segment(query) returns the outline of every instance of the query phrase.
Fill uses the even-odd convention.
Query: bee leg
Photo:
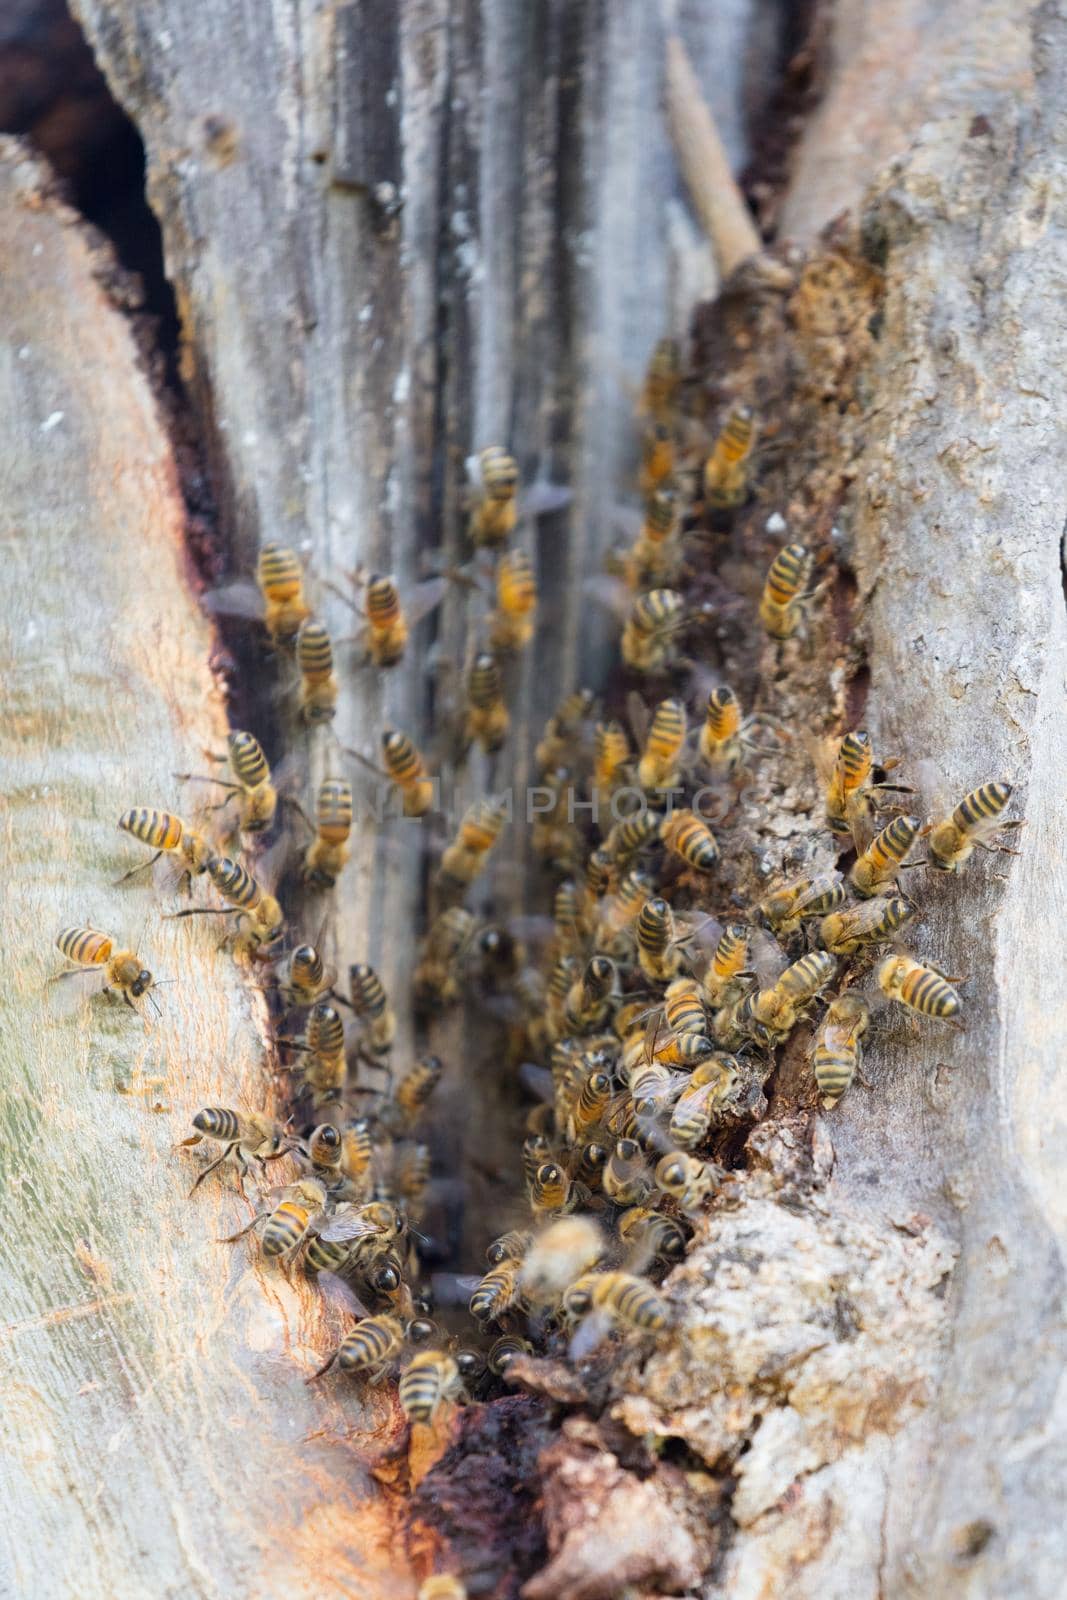
[[[226,1148],[222,1155],[202,1170],[198,1176],[189,1192],[189,1198],[209,1174],[223,1164],[228,1158],[233,1147],[231,1146]],[[188,1140],[183,1142],[188,1144],[194,1141]]]
[[[327,1373],[335,1363],[338,1352],[334,1351],[324,1365],[319,1368],[304,1381],[308,1384],[315,1382]]]
[[[113,882],[112,886],[117,886],[137,875],[149,869],[160,859],[164,852],[160,849],[148,860],[130,869]]]
[[[253,1230],[258,1223],[267,1219],[270,1215],[269,1210],[255,1214],[250,1223],[236,1233],[216,1240],[215,1242],[235,1242]]]
[[[198,915],[240,915],[240,908],[191,908],[174,913],[164,914],[163,920],[170,920]]]

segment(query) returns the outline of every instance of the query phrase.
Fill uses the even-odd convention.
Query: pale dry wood
[[[2,730],[3,1017],[0,1057],[5,1178],[0,1248],[0,1471],[5,1509],[0,1547],[0,1593],[116,1596],[322,1593],[324,1570],[338,1593],[404,1593],[401,1560],[386,1547],[390,1527],[356,1444],[360,1423],[386,1425],[391,1403],[379,1394],[362,1407],[303,1387],[339,1322],[309,1285],[261,1270],[250,1247],[215,1243],[250,1214],[226,1175],[185,1198],[199,1160],[172,1151],[199,1105],[263,1106],[271,1096],[260,1003],[219,946],[219,921],[162,922],[160,912],[180,905],[143,879],[119,888],[112,881],[147,853],[115,828],[120,811],[136,803],[192,811],[196,799],[173,778],[225,738],[223,699],[207,665],[212,640],[187,583],[182,504],[170,448],[127,320],[109,299],[110,256],[47,191],[43,173],[14,142],[0,146],[0,384],[5,422],[0,454],[5,582],[0,619],[5,705]],[[61,925],[88,921],[135,945],[161,978],[159,1019],[96,996],[97,978],[45,985],[64,964],[51,942]]]

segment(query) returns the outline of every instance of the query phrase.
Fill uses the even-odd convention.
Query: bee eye
[[[619,1141],[616,1147],[616,1152],[620,1159],[626,1160],[630,1160],[637,1156],[640,1147],[636,1141],[629,1139],[624,1139]]]
[[[326,1125],[321,1129],[320,1134],[321,1142],[330,1147],[335,1148],[339,1146],[341,1141],[337,1129],[330,1125]]]
[[[436,1331],[435,1325],[428,1318],[417,1318],[408,1323],[407,1334],[412,1342],[423,1343],[432,1338]]]
[[[567,1297],[568,1308],[574,1313],[580,1315],[588,1311],[591,1301],[590,1295],[585,1291],[572,1291]]]
[[[396,1268],[390,1265],[381,1268],[377,1271],[372,1282],[375,1289],[382,1293],[393,1293],[400,1287],[400,1275]]]
[[[669,1183],[676,1184],[682,1181],[683,1176],[683,1172],[680,1164],[674,1163],[666,1169],[664,1176]]]
[[[484,1364],[482,1357],[474,1350],[459,1350],[454,1357],[457,1366],[462,1376],[468,1377],[472,1376],[481,1370]]]

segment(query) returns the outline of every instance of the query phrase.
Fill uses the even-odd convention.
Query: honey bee
[[[257,561],[256,580],[262,595],[266,628],[273,645],[287,645],[296,637],[301,626],[311,615],[304,591],[304,569],[299,557],[293,549],[274,543],[267,543],[260,551]]]
[[[212,757],[217,760],[228,760],[235,780],[232,784],[213,777],[202,778],[194,774],[177,774],[183,781],[206,781],[228,791],[227,799],[214,809],[220,809],[236,797],[239,802],[239,826],[242,832],[257,833],[267,830],[276,818],[278,795],[272,781],[271,772],[261,747],[252,734],[245,731],[234,731],[228,735],[228,754],[226,758]]]
[[[618,1139],[601,1173],[601,1186],[604,1193],[614,1204],[624,1207],[642,1205],[650,1195],[653,1186],[647,1163],[639,1143],[634,1138],[624,1137]]]
[[[300,556],[291,548],[275,543],[268,543],[262,547],[257,560],[255,583],[241,580],[213,591],[204,597],[205,608],[214,613],[257,618],[263,622],[272,645],[281,648],[290,648],[304,622],[312,615],[305,593],[305,572]]]
[[[642,850],[654,844],[658,839],[663,818],[661,813],[643,809],[614,822],[605,841],[605,850],[619,872],[626,872],[633,858]]]
[[[654,1035],[648,1046],[647,1054],[651,1061],[665,1066],[681,1068],[690,1072],[713,1055],[715,1048],[713,1041],[700,1032],[684,1031],[669,1034],[661,1044],[658,1040],[658,1036]],[[636,1080],[631,1079],[635,1097],[639,1092]]]
[[[461,994],[460,963],[474,936],[476,922],[472,913],[459,905],[448,909],[435,919],[423,944],[413,977],[416,1004],[421,1011],[436,1005],[446,1005],[455,1002]]]
[[[267,1260],[293,1261],[310,1234],[326,1216],[328,1196],[324,1184],[318,1178],[305,1178],[284,1186],[275,1205],[270,1209],[259,1213],[243,1229],[219,1242],[236,1242],[263,1222],[265,1226],[261,1238],[262,1253]],[[324,1230],[324,1237],[330,1237]]]
[[[858,857],[848,875],[857,894],[863,898],[869,898],[893,887],[902,864],[919,833],[920,819],[914,816],[897,816],[889,822]]]
[[[664,995],[663,1008],[665,1020],[672,1032],[683,1033],[704,1034],[706,1026],[706,1014],[699,984],[691,978],[677,978],[669,985]]]
[[[519,470],[514,458],[499,446],[490,446],[482,451],[477,458],[479,497],[472,511],[469,527],[469,535],[475,547],[496,549],[506,544],[516,526],[518,513],[517,496],[519,481]]]
[[[300,697],[300,713],[303,721],[312,726],[329,722],[335,716],[339,690],[334,670],[332,645],[329,633],[324,624],[316,620],[308,620],[301,625],[296,641],[296,659],[301,678]]]
[[[431,1576],[424,1580],[418,1592],[417,1600],[468,1600],[467,1589],[460,1579],[452,1575],[441,1574]]]
[[[470,807],[462,819],[456,839],[444,849],[436,881],[438,892],[449,895],[457,894],[473,883],[485,867],[489,854],[498,840],[507,819],[507,806],[505,802],[492,798],[484,798]]]
[[[340,1175],[343,1156],[343,1144],[341,1132],[332,1123],[324,1123],[315,1128],[307,1139],[307,1153],[314,1176],[326,1179]]]
[[[229,857],[215,857],[209,859],[206,870],[221,897],[228,902],[228,909],[198,908],[168,914],[175,918],[197,915],[233,915],[240,918],[238,939],[235,946],[237,952],[254,956],[274,943],[284,930],[284,915],[277,899],[266,891],[246,869]]]
[[[392,1180],[396,1193],[406,1205],[408,1215],[413,1218],[418,1215],[423,1197],[431,1177],[431,1154],[428,1146],[420,1143],[409,1143],[394,1148]]]
[[[193,1118],[194,1135],[180,1142],[179,1148],[189,1148],[209,1140],[222,1146],[222,1154],[200,1171],[189,1193],[193,1193],[210,1173],[231,1159],[237,1164],[240,1179],[244,1178],[252,1162],[262,1169],[265,1163],[287,1154],[292,1148],[280,1126],[272,1119],[260,1114],[242,1115],[226,1108],[208,1107],[197,1112]]]
[[[735,1015],[735,1022],[740,1031],[767,1045],[777,1044],[791,1032],[807,1003],[835,977],[837,965],[835,957],[824,950],[810,952],[789,966],[771,987],[751,990],[738,1004]]]
[[[673,663],[676,653],[676,637],[687,620],[683,597],[673,589],[661,588],[649,591],[636,597],[630,610],[623,631],[620,648],[624,664],[634,671],[649,674],[662,672]]]
[[[319,787],[316,800],[315,838],[306,851],[303,866],[304,881],[315,888],[329,889],[334,887],[350,855],[348,842],[352,828],[353,801],[351,785],[345,780],[327,779]]]
[[[646,498],[658,490],[667,486],[673,477],[676,463],[675,443],[672,429],[664,422],[658,421],[653,423],[644,430],[641,442],[641,460],[639,472],[639,483],[642,495]]]
[[[565,1123],[569,1143],[576,1143],[602,1122],[612,1094],[612,1080],[602,1066],[593,1066],[580,1080],[577,1093],[567,1110],[567,1115],[559,1119]],[[565,1108],[557,1107],[557,1116]]]
[[[594,731],[594,758],[592,786],[598,795],[609,797],[621,781],[630,756],[629,743],[625,731],[617,721],[598,723]]]
[[[737,1000],[743,991],[748,974],[749,942],[748,930],[741,923],[724,926],[703,978],[704,993],[710,1006],[717,1009],[731,1004]]]
[[[368,1201],[373,1178],[374,1144],[370,1129],[365,1121],[358,1120],[347,1125],[342,1133],[341,1171],[346,1181],[346,1193],[352,1198],[364,1203]],[[390,1231],[387,1225],[384,1231]]]
[[[517,1336],[508,1334],[498,1338],[490,1348],[487,1358],[488,1369],[497,1377],[502,1377],[517,1356],[532,1354],[533,1346],[529,1341]]]
[[[879,986],[886,995],[920,1014],[951,1022],[955,1021],[962,1009],[962,1002],[949,979],[935,969],[924,965],[909,956],[897,953],[886,958],[876,968],[875,975]]]
[[[892,937],[915,916],[917,907],[903,896],[876,896],[855,907],[828,914],[820,924],[820,937],[826,949],[840,955],[852,954],[864,946],[884,941]]]
[[[499,668],[495,658],[491,653],[483,651],[476,655],[467,677],[467,705],[465,721],[465,736],[470,741],[476,741],[488,755],[499,751],[505,741],[510,725],[510,715],[503,698],[503,688]]]
[[[365,1025],[365,1042],[370,1051],[379,1055],[387,1053],[392,1047],[396,1031],[396,1018],[380,979],[372,967],[365,963],[354,963],[349,970],[351,1008]]]
[[[629,946],[629,930],[655,887],[651,875],[639,869],[628,873],[621,881],[615,894],[601,907],[596,924],[596,941],[598,945],[615,950],[621,939]]]
[[[513,1259],[503,1261],[494,1266],[480,1281],[469,1301],[469,1313],[478,1321],[483,1323],[498,1320],[508,1312],[520,1298],[519,1277],[521,1262]]]
[[[622,568],[628,588],[633,591],[653,586],[669,585],[676,577],[681,564],[682,548],[679,536],[680,521],[676,498],[672,490],[660,488],[653,491],[646,500],[643,520],[633,544],[623,559]]]
[[[334,1007],[320,1001],[313,1006],[309,1013],[306,1031],[302,1040],[278,1042],[295,1043],[305,1054],[305,1062],[302,1069],[305,1081],[312,1092],[313,1103],[317,1106],[339,1099],[343,1091],[347,1075],[344,1029],[342,1019]]]
[[[812,1053],[815,1080],[823,1109],[832,1109],[851,1085],[855,1077],[861,1074],[862,1058],[861,1040],[869,1024],[869,1009],[865,1001],[858,995],[847,992],[832,1000],[815,1036]]]
[[[403,813],[405,817],[422,817],[433,807],[435,797],[434,782],[428,777],[424,763],[411,740],[405,734],[392,730],[382,733],[381,743],[387,774],[401,793]]]
[[[794,880],[775,891],[760,904],[760,913],[779,937],[787,937],[798,930],[803,919],[823,916],[845,903],[846,891],[839,873],[829,872]]]
[[[669,851],[677,856],[696,872],[706,873],[712,871],[718,863],[719,849],[714,834],[706,822],[690,809],[682,809],[665,815],[660,827],[660,836]]]
[[[122,882],[142,871],[150,869],[165,852],[178,856],[184,865],[180,881],[188,881],[206,871],[207,863],[214,851],[205,836],[189,827],[179,817],[167,812],[141,807],[128,810],[119,818],[118,827],[156,852],[149,860],[131,869],[117,881]]]
[[[620,1239],[626,1244],[646,1253],[649,1259],[670,1262],[681,1260],[686,1253],[686,1236],[684,1228],[676,1219],[644,1206],[633,1206],[618,1216],[616,1226]]]
[[[686,739],[686,715],[684,706],[680,700],[669,699],[663,701],[655,708],[644,747],[638,765],[638,782],[645,790],[665,790],[677,787],[679,780],[679,765]]]
[[[645,901],[638,918],[636,930],[638,960],[643,974],[652,981],[666,983],[677,975],[680,963],[680,953],[678,949],[673,914],[668,903],[661,896]]]
[[[492,652],[504,655],[517,653],[526,649],[534,636],[538,598],[536,578],[529,556],[520,548],[502,554],[496,568],[496,608],[489,622],[489,639]]]
[[[583,688],[569,694],[549,719],[535,751],[535,760],[539,771],[544,772],[567,766],[575,759],[583,726],[591,714],[595,699],[591,690]]]
[[[759,616],[765,630],[772,639],[783,641],[795,636],[802,622],[812,593],[809,588],[813,566],[812,554],[801,544],[789,544],[779,551],[769,569],[759,608]]]
[[[583,914],[586,925],[593,926],[600,903],[610,892],[615,876],[614,864],[605,846],[598,846],[590,852],[585,865],[583,886],[585,899]]]
[[[561,1167],[555,1161],[544,1161],[536,1168],[528,1185],[531,1208],[536,1215],[568,1211],[573,1208],[576,1200],[570,1181]]]
[[[1014,830],[1024,825],[1024,819],[1001,821],[1001,815],[1013,793],[1012,785],[998,781],[985,784],[968,794],[945,820],[934,824],[924,831],[927,842],[929,864],[938,870],[948,873],[959,873],[977,848],[1011,854],[1020,853],[1001,843],[991,844],[987,842],[996,831]]]
[[[137,1010],[132,1001],[148,994],[154,983],[153,975],[143,964],[139,956],[130,949],[115,949],[113,939],[98,930],[85,927],[71,927],[60,930],[54,944],[67,960],[76,964],[76,968],[53,975],[55,980],[101,969],[104,980],[102,992],[106,994],[117,991],[130,1009]]]
[[[402,1274],[393,1251],[395,1245],[403,1239],[406,1224],[395,1206],[383,1201],[357,1205],[339,1204],[331,1214],[316,1215],[314,1226],[310,1226],[305,1242],[305,1264],[309,1271],[339,1272],[357,1266],[376,1294],[395,1295],[401,1286]]]
[[[575,1172],[576,1178],[592,1191],[600,1187],[602,1171],[610,1155],[610,1151],[603,1145],[596,1141],[591,1141],[580,1147]]]
[[[731,778],[745,771],[749,755],[775,754],[773,749],[758,744],[760,731],[772,728],[779,739],[784,737],[784,731],[774,726],[772,719],[763,714],[742,715],[740,704],[734,691],[727,685],[719,685],[709,693],[705,714],[698,741],[699,754],[714,779]]]
[[[533,1243],[534,1235],[530,1230],[514,1229],[498,1237],[487,1248],[486,1257],[490,1265],[497,1265],[506,1260],[522,1260]]]
[[[276,973],[280,997],[285,1005],[304,1009],[312,1006],[330,992],[336,977],[335,969],[325,965],[319,952],[312,945],[301,945],[292,951],[278,967]]]
[[[718,1186],[722,1175],[720,1169],[685,1152],[674,1150],[664,1155],[655,1168],[655,1183],[664,1193],[673,1198],[683,1214],[690,1217],[698,1214],[707,1200]]]
[[[570,1318],[578,1319],[598,1311],[607,1314],[611,1319],[639,1332],[659,1333],[670,1327],[673,1319],[668,1301],[646,1280],[623,1271],[585,1273],[569,1286],[563,1296],[563,1309]]]
[[[444,1069],[442,1061],[435,1055],[427,1055],[418,1059],[400,1081],[394,1095],[394,1103],[403,1125],[409,1127],[417,1121],[441,1079]]]
[[[543,808],[539,807],[533,821],[531,841],[535,854],[549,863],[553,870],[568,873],[576,870],[580,860],[582,844],[574,824],[573,807],[574,790],[568,770],[560,768],[543,775],[543,786],[547,794],[548,805]]]
[[[717,438],[704,467],[704,496],[706,504],[712,512],[729,512],[743,504],[748,495],[748,468],[756,437],[756,427],[751,409],[739,404],[733,408]]]
[[[403,1347],[405,1332],[402,1322],[390,1313],[377,1316],[364,1318],[346,1337],[325,1363],[306,1381],[311,1382],[321,1377],[335,1365],[343,1372],[363,1374],[372,1384],[384,1376],[390,1363]]]
[[[885,783],[885,777],[898,763],[890,759],[879,766],[875,764],[870,735],[864,730],[853,730],[842,739],[826,777],[826,816],[831,831],[840,839],[854,841],[858,849],[863,850],[870,841],[872,820],[875,816],[878,793],[891,790],[900,793],[912,793],[909,787]],[[820,774],[827,764],[820,747],[815,745],[813,751]]]
[[[588,962],[581,976],[569,991],[564,1008],[564,1022],[568,1029],[576,1035],[592,1033],[607,1023],[612,1011],[617,987],[617,970],[614,962],[608,956],[596,955]]]
[[[588,1216],[571,1216],[561,1218],[549,1226],[536,1241],[522,1262],[519,1283],[522,1293],[536,1305],[544,1305],[556,1301],[571,1283],[590,1269],[605,1252],[606,1242],[597,1223]]]
[[[462,1393],[462,1381],[454,1359],[442,1352],[429,1350],[417,1352],[402,1373],[399,1382],[398,1395],[401,1407],[410,1422],[433,1425],[443,1404],[458,1399]]]
[[[681,352],[676,339],[664,338],[658,341],[653,350],[645,375],[641,398],[641,411],[646,415],[662,421],[671,421],[681,384]]]

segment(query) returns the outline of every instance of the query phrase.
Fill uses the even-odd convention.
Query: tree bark
[[[878,1013],[867,1056],[874,1086],[819,1114],[799,1041],[768,1086],[770,1110],[669,1289],[685,1315],[676,1340],[586,1382],[529,1364],[521,1382],[575,1412],[561,1426],[519,1399],[461,1420],[452,1448],[404,1510],[368,1474],[394,1414],[378,1390],[350,1437],[351,1404],[311,1398],[298,1379],[329,1341],[320,1299],[209,1243],[238,1210],[221,1184],[185,1204],[172,1124],[109,1085],[162,1059],[171,1109],[264,1096],[259,1013],[204,934],[160,935],[161,969],[181,978],[154,1029],[93,1006],[68,1019],[25,993],[45,967],[26,955],[14,1014],[36,1007],[35,1058],[7,1034],[15,1137],[54,1107],[64,1162],[27,1155],[0,1266],[13,1298],[5,1486],[19,1526],[52,1526],[47,1494],[66,1493],[62,1577],[43,1542],[10,1544],[14,1592],[157,1592],[309,1592],[327,1570],[343,1593],[409,1593],[408,1559],[388,1531],[413,1519],[416,1569],[439,1540],[488,1593],[513,1593],[528,1556],[483,1478],[525,1488],[547,1535],[548,1563],[525,1593],[574,1600],[695,1588],[708,1595],[1053,1597],[1062,1591],[1064,1207],[1058,1196],[1057,975],[1048,934],[1062,905],[1065,624],[1059,551],[1064,523],[1064,17],[1061,7],[893,5],[871,35],[866,6],[841,0],[824,100],[801,131],[777,214],[781,233],[804,242],[788,295],[736,283],[697,323],[698,380],[712,394],[756,396],[769,446],[755,503],[724,546],[730,562],[760,570],[783,537],[765,529],[774,510],[833,570],[807,647],[774,657],[726,621],[719,663],[799,729],[866,725],[932,803],[924,756],[940,764],[952,802],[985,778],[1010,777],[1027,818],[1020,859],[983,857],[956,883],[919,872],[917,954],[968,978],[965,1037]],[[472,784],[526,784],[537,725],[565,687],[601,675],[614,639],[583,596],[634,463],[633,401],[620,381],[717,281],[673,166],[660,94],[664,25],[647,5],[296,5],[256,16],[218,0],[211,26],[174,1],[79,0],[79,14],[117,97],[139,126],[182,319],[182,364],[220,490],[222,536],[239,573],[268,537],[308,543],[319,580],[362,562],[414,582],[429,548],[462,557],[462,457],[488,442],[512,442],[525,471],[574,486],[572,513],[535,528],[546,627],[515,694],[516,754]],[[37,790],[10,807],[7,877],[55,920],[131,921],[148,900],[99,887],[113,813],[171,793],[169,777],[223,732],[206,665],[211,642],[179,575],[181,511],[173,466],[126,328],[101,291],[84,237],[9,149],[0,226],[10,522],[34,527],[34,567],[8,590],[10,626],[43,612],[15,679],[54,694],[51,730],[30,690],[6,737],[42,740]],[[402,1016],[423,870],[364,833],[331,933],[341,962],[368,957],[383,970]],[[766,106],[776,46],[761,6],[687,7],[678,21],[736,166],[747,152],[738,111],[748,83]],[[798,747],[781,783],[756,792],[729,870],[752,892],[760,860],[820,860],[819,796]],[[427,627],[398,675],[346,672],[338,734],[371,755],[383,721],[431,739],[448,679],[426,681]],[[433,623],[440,660],[460,662],[485,607],[456,592]],[[451,1104],[490,1143],[510,1132],[493,1086],[454,1081]],[[39,1248],[11,1247],[43,1210],[63,1272],[42,1298]],[[496,903],[520,903],[528,860],[519,828]],[[61,839],[66,883],[41,887],[40,838]],[[102,1088],[96,1048],[105,1029],[114,1055]],[[714,53],[714,29],[754,50]],[[99,758],[130,727],[120,762]],[[320,594],[338,634],[350,619]],[[42,1059],[63,1089],[45,1098]]]
[[[111,881],[147,855],[115,826],[130,805],[178,805],[174,773],[203,765],[203,750],[225,743],[224,700],[209,667],[212,637],[189,588],[183,505],[173,456],[127,317],[136,297],[104,247],[51,192],[44,171],[12,140],[0,144],[0,380],[6,424],[0,444],[7,559],[2,641],[6,706],[2,729],[5,977],[2,1079],[7,1180],[0,1254],[3,1484],[6,1509],[0,1546],[0,1592],[11,1596],[266,1593],[321,1594],[323,1564],[342,1593],[366,1592],[384,1565],[398,1582],[403,1560],[388,1548],[392,1518],[365,1465],[370,1441],[389,1437],[390,1398],[372,1390],[361,1419],[303,1384],[341,1322],[304,1280],[264,1273],[244,1249],[215,1242],[246,1222],[253,1208],[234,1194],[232,1168],[185,1197],[202,1159],[172,1153],[201,1105],[256,1109],[273,1101],[262,1001],[218,948],[219,929],[195,920],[163,922],[150,875],[117,888]],[[157,977],[173,980],[142,1018],[99,995],[96,977],[46,984],[65,964],[52,942],[63,925],[96,925],[139,950]]]

